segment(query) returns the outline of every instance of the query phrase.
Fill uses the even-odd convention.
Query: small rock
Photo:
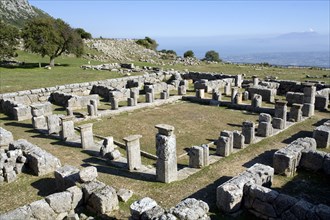
[[[119,189],[117,193],[117,195],[120,201],[126,202],[132,197],[133,193],[133,191],[125,189]]]

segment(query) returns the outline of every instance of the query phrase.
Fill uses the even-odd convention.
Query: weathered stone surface
[[[186,220],[193,220],[206,219],[204,220],[210,219],[207,214],[209,210],[209,206],[204,202],[200,200],[197,200],[193,198],[187,198],[179,203],[172,209],[169,211],[179,219]]]
[[[321,125],[321,126],[316,127],[313,132],[313,137],[316,141],[318,149],[319,148],[326,148],[330,147],[330,126],[325,125]]]
[[[110,153],[106,154],[106,158],[110,160],[116,160],[120,158],[121,156],[121,155],[120,151],[116,149],[116,150],[111,151]]]
[[[147,220],[158,219],[164,214],[165,210],[161,207],[157,205],[157,206],[154,207],[144,212],[143,213],[141,217],[141,220]]]
[[[30,206],[33,216],[37,219],[55,219],[56,215],[56,214],[54,211],[45,200],[44,198],[43,200],[39,200],[30,204]]]
[[[54,114],[55,115],[51,115],[47,116],[47,120],[48,134],[55,134],[53,133],[57,134],[62,130],[61,123],[61,119],[60,117],[62,116],[58,115]]]
[[[120,201],[127,202],[133,195],[133,191],[125,189],[121,188],[123,189],[119,189],[117,192],[117,195]]]
[[[314,114],[315,107],[314,104],[306,103],[304,103],[302,107],[302,116],[309,117],[313,116]]]
[[[114,146],[113,137],[106,137],[104,140],[102,145],[100,149],[100,154],[102,157],[106,157],[104,156],[109,153],[115,149]]]
[[[290,176],[294,174],[297,166],[299,165],[301,156],[301,152],[304,150],[316,150],[316,143],[315,139],[311,138],[298,138],[298,139],[294,141],[285,147],[275,152],[273,158],[273,166],[275,170],[275,173]]]
[[[72,194],[69,192],[61,192],[59,193],[55,193],[48,196],[45,199],[50,206],[55,212],[59,214],[60,213],[67,212],[71,210],[72,198]]]
[[[106,186],[101,189],[94,191],[91,195],[87,202],[87,208],[91,211],[100,214],[104,214],[108,212],[110,212],[119,208],[119,204],[117,196],[115,189],[109,186]]]
[[[279,194],[277,198],[275,200],[273,204],[273,206],[275,209],[278,216],[281,216],[282,213],[290,208],[299,201],[295,198],[284,194]]]
[[[204,165],[204,159],[203,148],[199,146],[194,146],[192,147],[191,147],[188,154],[189,154],[189,167],[196,168],[202,168]]]
[[[75,183],[79,181],[79,169],[73,166],[68,165],[64,165],[64,166],[59,168],[55,170],[54,175],[55,176],[56,186],[58,190],[62,191],[77,184]]]
[[[82,183],[87,182],[93,181],[97,178],[98,174],[97,172],[97,168],[93,166],[88,166],[90,167],[86,167],[80,170],[79,174],[80,180]]]
[[[317,205],[315,211],[318,217],[323,220],[330,219],[330,207],[322,204],[318,204],[320,205]]]
[[[291,121],[296,122],[300,122],[302,119],[302,105],[300,104],[293,104],[290,110],[289,119]]]
[[[82,188],[84,197],[84,201],[87,202],[92,193],[105,187],[106,186],[105,184],[101,182],[96,180],[96,181],[89,182],[82,184]]]
[[[83,203],[83,193],[82,189],[81,189],[77,186],[73,186],[69,188],[66,191],[70,193],[71,193],[72,197],[71,210],[75,210],[78,207]]]
[[[8,148],[9,143],[10,143],[14,140],[13,137],[12,133],[11,132],[4,129],[5,128],[0,127],[0,148]]]
[[[13,210],[6,213],[0,214],[0,220],[16,220],[31,219],[33,218],[32,213],[32,211],[29,205],[24,205],[26,206],[23,206]]]
[[[243,143],[248,144],[254,143],[253,142],[255,138],[255,126],[253,122],[251,121],[245,121],[244,123],[243,121],[242,134],[243,134],[245,138],[245,142]]]
[[[301,159],[299,165],[301,167],[308,170],[314,171],[318,171],[322,169],[323,163],[324,158],[326,154],[325,152],[317,151],[302,151]]]
[[[131,218],[135,220],[135,219],[138,220],[140,219],[142,214],[147,211],[157,206],[157,202],[154,200],[148,197],[146,197],[134,202],[130,205]]]
[[[273,128],[271,123],[269,122],[259,122],[258,128],[257,131],[258,136],[264,137],[268,137],[272,135],[273,131]]]
[[[273,128],[278,129],[285,129],[286,125],[286,123],[283,119],[274,117],[272,121],[272,124]]]
[[[62,132],[60,133],[61,137],[61,139],[66,141],[73,140],[75,138],[75,134],[73,118],[72,116],[64,116],[62,117],[61,118],[61,123],[62,129],[61,127]]]
[[[47,120],[45,116],[40,116],[36,117],[33,117],[32,120],[32,124],[34,129],[42,130],[46,130],[48,129]]]
[[[330,175],[330,153],[329,153],[325,155],[323,162],[322,168],[324,172],[328,175]]]
[[[231,151],[230,146],[230,138],[228,137],[220,136],[217,142],[216,154],[220,156],[226,157],[230,155]]]
[[[140,142],[139,139],[143,136],[139,135],[132,135],[122,139],[125,141],[127,157],[127,162],[128,168],[131,172],[132,171],[140,169],[142,163],[141,162]]]
[[[240,133],[242,132],[237,131],[233,131],[233,148],[242,149],[245,147],[244,142],[245,142],[245,138],[243,134]]]
[[[80,126],[80,130],[81,140],[82,148],[85,149],[93,149],[95,144],[94,141],[92,128],[93,124],[91,123],[87,124],[85,124]]]

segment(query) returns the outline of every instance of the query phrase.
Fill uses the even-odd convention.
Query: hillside
[[[4,21],[20,28],[24,25],[25,21],[31,18],[36,17],[45,17],[49,16],[48,14],[41,10],[29,4],[28,0],[0,0],[0,20]]]

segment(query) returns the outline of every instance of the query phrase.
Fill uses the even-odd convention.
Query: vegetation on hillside
[[[0,20],[0,61],[5,59],[13,57],[17,55],[15,51],[16,51],[16,48],[19,43],[18,38],[19,34],[19,30],[16,27],[6,24],[4,21]]]
[[[76,28],[75,31],[80,35],[82,39],[92,39],[92,37],[91,33],[87,32],[82,28]]]
[[[158,45],[156,41],[156,40],[150,38],[150,37],[146,37],[143,39],[139,39],[135,42],[138,44],[142,46],[143,46],[148,49],[155,50],[157,49]]]
[[[183,56],[184,56],[184,58],[192,57],[193,59],[195,57],[194,52],[191,50],[189,50],[185,52]]]
[[[159,51],[161,53],[163,53],[161,57],[163,59],[170,59],[168,60],[175,59],[177,57],[177,53],[173,50],[167,50],[164,49]]]
[[[222,61],[219,56],[219,53],[215,52],[217,51],[211,50],[206,52],[204,60],[207,61],[216,62],[220,62]]]
[[[24,40],[24,45],[27,50],[40,54],[42,57],[49,56],[50,60],[49,66],[54,66],[55,58],[65,53],[70,53],[74,54],[79,57],[83,54],[83,42],[80,35],[77,32],[61,19],[43,18],[38,18],[29,21],[26,25],[23,30],[22,36]]]

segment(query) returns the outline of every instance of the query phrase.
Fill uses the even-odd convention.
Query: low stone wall
[[[224,88],[227,83],[232,84],[234,80],[233,78],[225,78],[227,79],[211,80],[200,80],[195,82],[194,84],[194,88],[197,89],[205,89],[205,92],[209,92],[208,93],[212,92],[213,89],[217,89]]]
[[[330,175],[330,153],[326,153],[322,151],[312,150],[305,150],[307,151],[302,151],[301,159],[299,165],[299,167],[307,170],[314,171],[323,171],[325,174]]]
[[[330,207],[322,204],[316,205],[310,203],[302,199],[297,199],[293,197],[283,194],[271,189],[255,184],[247,183],[244,187],[244,208],[255,215],[257,217],[263,219],[320,219],[324,220],[329,219],[330,215]]]
[[[0,150],[0,183],[5,181],[9,183],[14,181],[17,177],[17,174],[19,174],[24,170],[25,164],[27,161],[27,159],[23,154],[22,150],[18,149],[14,149],[16,150]]]
[[[249,99],[252,99],[254,96],[254,94],[257,94],[262,96],[262,100],[268,102],[274,102],[277,91],[276,89],[272,89],[262,86],[252,86],[247,89],[249,93]]]
[[[54,171],[61,166],[61,164],[60,160],[51,154],[23,139],[19,139],[19,140],[12,142],[9,146],[9,150],[20,150],[24,153],[23,154],[27,159],[27,164],[34,174],[38,176],[47,174]]]
[[[269,80],[270,82],[274,82],[279,83],[279,86],[277,90],[277,94],[280,95],[284,95],[288,92],[294,92],[303,93],[304,88],[306,84],[311,84],[311,82],[303,82],[287,80]],[[330,85],[328,84],[323,84],[314,82],[313,84],[316,86],[316,90],[321,90],[325,88],[329,88]]]
[[[218,202],[216,202],[217,206],[222,212],[227,213],[233,213],[239,211],[242,206],[243,202],[243,193],[244,185],[248,183],[253,183],[259,185],[265,185],[270,186],[272,183],[274,173],[274,169],[272,167],[257,163],[251,167],[244,172],[217,187],[216,197]]]
[[[1,148],[8,149],[9,145],[13,140],[13,136],[11,132],[1,127],[0,128],[0,150]]]
[[[291,143],[285,147],[280,149],[274,153],[273,160],[273,165],[275,172],[276,173],[282,175],[289,176],[293,176],[296,170],[296,169],[299,165],[302,153],[302,151],[307,150],[316,150],[316,143],[315,139],[306,137],[307,138],[299,138]]]
[[[74,110],[75,109],[77,109],[86,108],[89,103],[90,105],[91,100],[95,100],[97,104],[98,102],[99,104],[99,96],[95,94],[96,95],[91,95],[81,96],[73,95],[65,93],[57,92],[53,92],[55,93],[52,93],[49,99],[52,102],[57,105],[70,108]]]

